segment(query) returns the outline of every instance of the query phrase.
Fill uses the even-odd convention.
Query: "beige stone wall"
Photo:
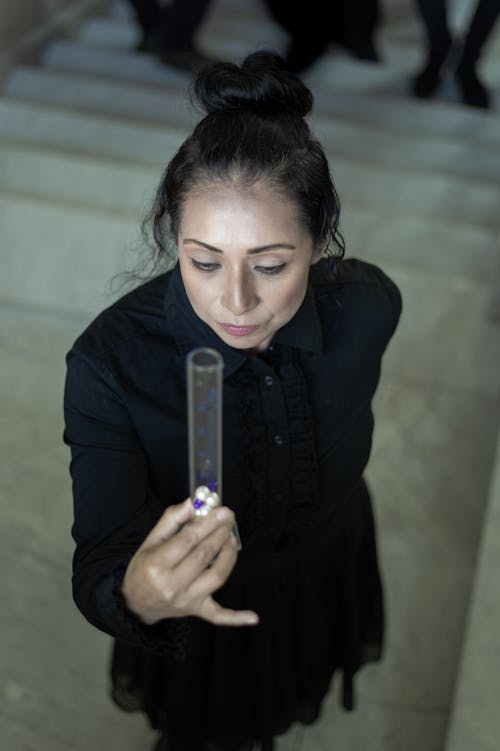
[[[12,0],[0,0],[0,73],[4,72],[19,59],[25,59],[34,54],[39,47],[53,35],[66,33],[85,16],[109,4],[109,0],[22,0],[22,2],[12,2]]]

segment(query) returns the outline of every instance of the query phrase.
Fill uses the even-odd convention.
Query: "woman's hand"
[[[188,616],[197,616],[216,625],[240,626],[258,624],[258,617],[253,611],[237,611],[224,608],[212,599],[212,594],[224,584],[236,563],[237,555],[236,541],[231,531],[234,524],[234,515],[229,508],[221,506],[213,510],[206,517],[195,517],[191,502],[188,498],[184,503],[169,507],[138,549],[128,565],[122,584],[122,592],[128,609],[149,625],[165,618]]]

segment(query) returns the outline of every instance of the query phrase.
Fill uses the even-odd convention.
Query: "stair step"
[[[4,93],[14,98],[64,107],[80,112],[89,112],[127,118],[133,121],[153,122],[187,128],[193,127],[199,117],[191,105],[186,92],[182,95],[174,91],[159,91],[153,88],[99,79],[87,76],[58,72],[27,66],[17,66],[4,81]]]
[[[118,294],[107,287],[113,276],[134,264],[137,259],[132,251],[139,243],[136,222],[123,217],[106,216],[99,213],[54,206],[8,196],[0,195],[0,219],[3,247],[8,251],[3,254],[0,281],[0,299],[70,311],[82,312],[94,315],[113,301]]]
[[[459,139],[436,137],[434,144],[427,139],[417,139],[402,131],[388,131],[376,125],[337,118],[335,122],[325,117],[318,125],[318,132],[323,140],[329,137],[335,153],[404,166],[415,164],[428,167],[433,171],[453,171],[460,175],[469,175],[478,179],[485,179],[497,182],[500,171],[500,153],[491,154],[491,148],[466,145]],[[109,77],[161,86],[172,87],[176,73],[163,66],[151,56],[104,49],[97,50],[79,42],[62,40],[48,46],[42,61],[48,68],[71,70],[80,73],[94,73]],[[185,77],[177,72],[178,83],[185,85]],[[319,118],[313,117],[311,121],[316,122]]]
[[[497,260],[496,228],[491,228],[457,222],[442,215],[420,217],[413,212],[414,206],[400,211],[393,211],[390,220],[384,221],[384,209],[372,203],[357,203],[355,198],[344,202],[342,228],[346,238],[348,253],[364,257],[375,262],[417,270],[426,269],[450,276],[471,278],[488,285],[495,272]],[[73,211],[77,209],[124,217],[133,222],[137,232],[142,220],[149,210],[164,165],[149,167],[122,164],[92,157],[84,157],[3,143],[0,147],[0,192],[34,201],[48,202]],[[367,182],[366,173],[361,182]]]
[[[376,163],[356,162],[338,155],[331,159],[333,176],[338,188],[342,202],[349,208],[375,206],[383,214],[412,213],[427,218],[444,219],[462,226],[469,223],[497,230],[499,225],[500,187],[444,175],[405,170]],[[100,161],[62,155],[36,155],[36,150],[28,157],[23,156],[22,149],[4,146],[3,182],[11,180],[18,188],[23,180],[31,191],[46,189],[51,197],[59,194],[62,201],[73,193],[82,195],[85,206],[90,200],[95,205],[118,211],[122,208],[127,212],[137,206],[137,196],[151,193],[154,175],[159,176],[174,152],[161,151],[161,160],[156,167],[141,165],[110,165],[108,169]],[[41,176],[39,182],[32,176],[33,169],[29,159],[39,159]],[[69,174],[74,174],[70,187],[64,188]],[[127,180],[133,188],[128,187]]]
[[[391,90],[364,93],[355,95],[347,91],[333,91],[328,84],[311,81],[311,85],[315,98],[315,111],[317,116],[354,120],[363,125],[381,127],[390,133],[398,131],[420,138],[430,134],[438,136],[470,140],[472,144],[492,149],[500,149],[500,127],[499,118],[492,113],[437,100],[421,101],[402,94],[395,95]]]
[[[186,80],[172,74],[162,87],[151,85],[151,81],[147,86],[85,75],[22,65],[13,70],[4,82],[4,93],[12,97],[97,113],[189,128],[196,122],[199,116],[189,102]],[[312,88],[316,101],[312,123],[323,121],[328,118],[337,121],[356,122],[360,125],[383,131],[388,138],[393,134],[399,134],[404,138],[421,138],[432,135],[445,138],[469,140],[479,147],[500,149],[500,130],[497,119],[489,114],[444,103],[419,102],[409,99],[363,94],[362,96],[340,91],[333,92],[322,84]],[[156,70],[155,76],[161,75],[152,63],[139,63],[137,76],[148,70]],[[133,69],[136,63],[132,59],[127,64]]]
[[[111,160],[154,167],[165,162],[170,154],[174,153],[188,133],[187,129],[177,131],[174,127],[162,128],[155,123],[128,122],[121,119],[45,106],[41,104],[0,97],[0,142],[57,150]]]
[[[146,53],[130,52],[126,50],[110,48],[95,48],[86,43],[72,40],[59,40],[47,46],[41,58],[41,64],[49,70],[74,72],[80,74],[95,74],[105,78],[113,79],[152,86],[171,88],[175,85],[180,90],[186,90],[189,80],[185,73],[161,64],[155,56]]]
[[[85,207],[97,211],[141,218],[149,210],[160,178],[163,165],[159,168],[111,163],[90,158],[80,157],[28,148],[0,144],[0,191],[54,202],[60,205]]]

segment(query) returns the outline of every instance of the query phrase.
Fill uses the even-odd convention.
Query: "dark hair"
[[[154,268],[165,258],[173,262],[172,242],[176,242],[184,203],[189,193],[217,182],[249,186],[263,181],[297,203],[301,218],[317,245],[324,245],[327,254],[331,259],[331,272],[335,272],[337,263],[344,255],[344,241],[339,229],[340,203],[330,175],[327,159],[319,142],[313,138],[304,117],[312,110],[313,98],[311,92],[299,78],[287,70],[281,57],[273,52],[260,51],[248,55],[241,66],[225,62],[212,63],[202,68],[194,81],[192,95],[195,104],[207,113],[184,142],[165,170],[156,194],[152,208],[143,224],[144,232],[151,226],[155,245]]]

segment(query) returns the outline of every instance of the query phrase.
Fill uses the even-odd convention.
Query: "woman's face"
[[[319,260],[321,253],[316,252],[309,232],[299,223],[297,206],[262,183],[246,188],[214,185],[189,195],[184,206],[178,237],[180,270],[189,300],[195,312],[226,343],[234,348],[256,352],[264,350],[270,343],[275,333],[295,315],[305,296],[310,265]]]

